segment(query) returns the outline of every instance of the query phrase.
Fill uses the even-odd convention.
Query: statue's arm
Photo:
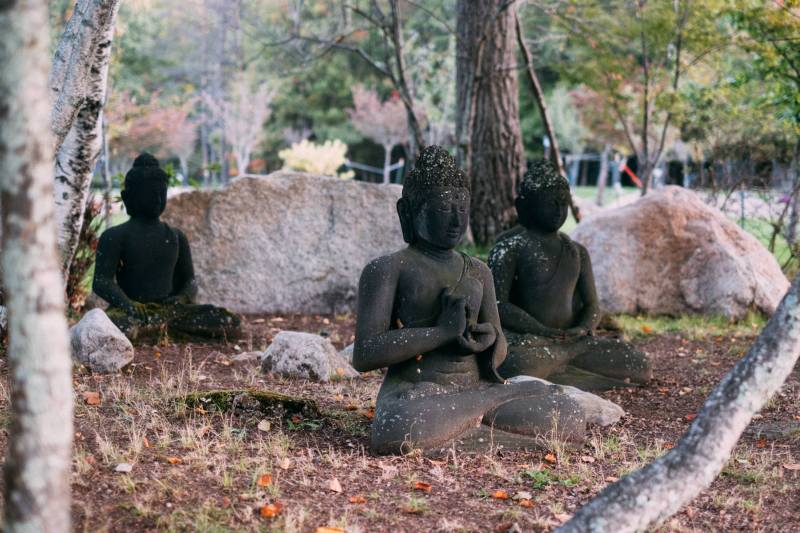
[[[363,372],[390,366],[431,351],[453,341],[463,333],[466,323],[464,302],[460,299],[462,322],[458,331],[459,324],[441,325],[424,328],[413,328],[391,329],[391,320],[399,272],[390,257],[383,257],[371,262],[363,271],[359,282],[356,333],[353,357],[353,365],[356,370]],[[457,308],[459,300],[449,300],[451,310]],[[448,313],[446,308],[443,315]]]
[[[581,269],[577,285],[577,289],[583,305],[580,313],[575,323],[575,326],[585,328],[591,331],[596,327],[600,320],[600,312],[599,305],[590,257],[588,252],[584,246],[578,245],[580,255]]]
[[[195,299],[198,290],[194,272],[190,246],[188,240],[182,231],[175,229],[178,239],[179,251],[178,258],[173,276],[173,290],[171,296],[180,298],[183,297],[187,299],[191,302]]]
[[[501,359],[504,359],[507,351],[507,343],[504,335],[502,329],[500,316],[498,310],[497,300],[492,272],[487,266],[481,263],[481,268],[484,290],[478,320],[478,325],[487,324],[491,325],[496,336],[493,343],[495,353],[502,353]]]
[[[96,260],[92,288],[95,293],[109,303],[111,307],[121,308],[131,315],[135,312],[133,303],[125,294],[116,282],[116,271],[120,260],[122,245],[122,232],[110,230],[104,231],[99,240],[96,252]]]
[[[510,296],[516,269],[517,255],[518,251],[509,243],[499,243],[492,251],[489,258],[489,264],[493,278],[499,316],[502,326],[515,332],[547,336],[558,336],[562,334],[561,330],[548,327],[542,324],[534,317],[518,306],[510,302]]]

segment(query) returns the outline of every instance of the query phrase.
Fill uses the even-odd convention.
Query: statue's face
[[[542,231],[547,232],[555,232],[559,230],[565,222],[568,215],[569,203],[565,195],[557,194],[540,194],[528,204],[529,213],[526,213],[525,219],[532,221],[535,226]]]
[[[122,191],[122,197],[129,215],[147,219],[158,218],[164,210],[166,206],[167,187],[158,180],[144,180],[136,182],[133,186],[129,186]]]
[[[414,231],[417,238],[439,248],[446,249],[452,249],[459,243],[466,231],[469,221],[470,194],[467,190],[460,188],[432,187],[427,198],[414,214],[413,219]]]

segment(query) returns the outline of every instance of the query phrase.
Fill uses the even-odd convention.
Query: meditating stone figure
[[[509,354],[498,372],[503,376],[529,375],[585,389],[602,389],[647,382],[653,375],[646,355],[621,340],[592,336],[600,318],[597,297],[590,259],[586,249],[558,231],[567,218],[570,190],[567,182],[550,162],[542,160],[535,163],[526,173],[520,185],[516,205],[520,224],[499,237],[489,256],[489,265],[493,274],[501,322],[509,345]]]
[[[152,155],[144,153],[137,157],[125,178],[122,199],[130,219],[124,223],[106,230],[101,236],[97,247],[93,291],[109,303],[108,317],[132,340],[168,335],[179,338],[235,338],[240,326],[240,318],[224,309],[209,305],[197,305],[193,303],[197,290],[189,244],[183,232],[164,223],[159,218],[166,206],[168,176]]]
[[[551,385],[532,381],[507,385],[495,370],[506,356],[506,344],[500,325],[491,273],[484,263],[454,250],[467,229],[470,198],[468,181],[446,150],[433,145],[425,149],[404,182],[402,197],[396,204],[407,248],[374,260],[366,266],[360,278],[353,364],[359,372],[389,367],[378,395],[372,431],[372,449],[380,454],[399,453],[417,449],[434,454],[453,443],[472,449],[494,442],[516,447],[533,446],[536,437],[556,431],[562,438],[581,438],[585,430],[584,412],[576,402]]]

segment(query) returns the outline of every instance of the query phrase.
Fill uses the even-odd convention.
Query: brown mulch
[[[482,454],[454,453],[438,461],[419,457],[376,457],[369,452],[369,423],[382,375],[376,371],[358,379],[321,384],[260,374],[255,365],[230,362],[237,353],[264,349],[279,330],[299,330],[327,335],[339,349],[353,341],[354,318],[347,316],[247,316],[243,338],[229,344],[138,346],[134,363],[124,376],[76,375],[76,448],[73,480],[75,529],[88,531],[193,530],[315,531],[323,525],[349,531],[506,531],[517,525],[521,531],[550,531],[610,482],[652,460],[677,442],[718,380],[746,351],[753,337],[686,339],[676,335],[650,336],[633,341],[651,356],[657,379],[647,388],[612,391],[602,394],[627,410],[622,422],[610,428],[593,428],[585,444],[573,449],[554,441],[549,448],[530,452],[494,451]],[[742,438],[729,464],[712,486],[661,527],[665,530],[728,531],[787,531],[800,529],[800,447],[800,434],[775,435],[765,430],[800,422],[800,376],[796,369],[785,386],[760,414]],[[262,416],[251,412],[221,413],[176,408],[172,398],[190,391],[248,387],[313,398],[322,411],[318,418]],[[81,400],[83,392],[99,392],[103,402],[95,407]],[[131,473],[114,471],[121,462],[131,464]]]

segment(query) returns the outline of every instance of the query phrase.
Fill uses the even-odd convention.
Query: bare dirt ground
[[[420,457],[376,457],[368,450],[370,419],[382,374],[374,372],[356,380],[320,384],[263,375],[255,364],[231,363],[237,353],[264,349],[278,330],[289,329],[328,334],[339,349],[352,341],[354,321],[351,316],[248,316],[243,338],[229,344],[137,346],[135,362],[125,375],[98,376],[76,372],[76,426],[73,477],[75,529],[81,531],[509,531],[516,524],[521,531],[550,531],[606,485],[662,454],[678,440],[719,378],[742,356],[754,337],[739,332],[709,338],[676,334],[638,335],[634,342],[651,356],[658,379],[648,388],[603,393],[624,407],[628,415],[614,428],[594,428],[583,446],[571,449],[555,441],[541,450],[527,452],[453,453],[439,461]],[[664,531],[795,531],[800,527],[800,378],[797,369],[782,390],[758,416],[740,442],[730,462],[711,487],[662,527]],[[315,399],[320,414],[262,414],[248,410],[224,411],[188,407],[173,400],[192,392],[227,388],[270,390]],[[8,397],[3,393],[3,413],[7,416]]]

